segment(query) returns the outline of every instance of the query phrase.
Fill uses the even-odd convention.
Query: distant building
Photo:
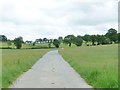
[[[31,44],[33,42],[31,41],[25,41],[26,44]]]

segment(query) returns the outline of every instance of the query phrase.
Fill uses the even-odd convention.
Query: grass
[[[25,72],[32,67],[33,64],[49,50],[40,49],[42,50],[38,49],[33,49],[35,50],[29,49],[23,49],[19,50],[13,49],[12,50],[6,49],[8,50],[3,50],[2,53],[2,67],[3,65],[2,70],[2,87],[5,88],[10,86],[16,79],[16,78],[24,72]]]
[[[44,48],[48,47],[48,43],[36,43],[34,47],[33,44],[27,44],[23,43],[21,48],[24,49],[29,49],[35,47]],[[0,42],[0,48],[8,48],[7,42]],[[15,49],[16,48],[14,44],[15,43],[11,43],[13,44],[8,47]],[[51,43],[51,47],[54,47],[53,43],[52,45]]]
[[[92,46],[86,47],[85,43],[83,43],[82,47],[77,47],[73,44],[72,43],[72,47],[68,47],[68,45],[64,44],[61,43],[60,48],[64,48],[65,49],[60,49],[59,51],[65,59],[66,61],[70,63],[71,66],[83,77],[88,83],[94,87],[99,88],[114,88],[118,87],[118,47],[117,45],[112,45],[96,46]],[[39,50],[35,49],[35,50],[30,49],[26,50],[26,49],[17,50],[13,49],[11,50],[7,49],[9,50],[3,50],[3,74],[3,81],[1,79],[0,82],[2,81],[3,85],[3,87],[7,87],[13,83],[19,75],[28,70],[40,57],[48,51],[49,50]],[[32,46],[32,44],[24,44],[23,43],[22,48],[31,48]],[[47,47],[48,45],[49,44],[36,44],[36,46]],[[4,42],[0,47],[8,47],[7,45],[8,44]],[[13,43],[10,47],[15,48],[15,47]]]
[[[2,50],[0,48],[0,90],[2,87]]]
[[[2,49],[0,49],[0,90],[1,90],[2,86]],[[2,43],[0,43],[0,46],[2,46]]]
[[[0,48],[7,48],[8,47],[7,42],[0,42]],[[22,48],[31,48],[32,46],[32,44],[22,44]],[[16,48],[13,42],[12,45],[8,46],[11,48]]]
[[[106,45],[104,46],[98,46],[80,47],[68,48],[60,49],[59,51],[62,55],[65,60],[81,75],[88,83],[89,84],[96,88],[117,88],[118,86],[118,45]]]

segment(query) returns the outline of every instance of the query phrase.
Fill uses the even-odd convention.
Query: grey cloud
[[[85,2],[83,2],[80,0],[56,0],[51,3],[50,4],[46,2],[46,3],[39,0],[30,0],[30,4],[27,0],[23,0],[19,1],[21,3],[17,3],[16,0],[11,0],[13,1],[3,5],[3,7],[0,7],[0,12],[1,10],[2,14],[0,14],[0,27],[2,30],[2,34],[6,34],[7,35],[11,38],[15,37],[19,35],[23,36],[25,39],[25,40],[29,39],[33,40],[32,39],[45,37],[52,38],[52,37],[56,38],[59,36],[64,36],[68,34],[75,34],[75,35],[79,34],[83,35],[86,33],[91,33],[89,34],[98,33],[105,33],[104,29],[105,30],[112,27],[114,28],[116,24],[115,22],[117,21],[117,3],[115,2],[112,3],[111,6],[107,5],[108,2],[109,4],[109,0],[104,1],[98,0],[100,2],[92,2],[88,0],[85,0]],[[13,32],[13,35],[7,31],[10,30]],[[110,23],[115,23],[115,25],[113,24]],[[10,24],[11,22],[12,24],[12,25]],[[42,4],[43,2],[43,6]],[[27,3],[27,7],[26,5]],[[110,10],[109,8],[110,6]]]
[[[79,3],[73,6],[78,7],[71,13],[76,13],[76,16],[78,13],[78,16],[74,18],[71,19],[70,22],[71,24],[76,25],[96,25],[104,23],[113,22],[117,22],[117,12],[118,14],[117,9],[117,2],[115,7],[114,5],[113,8],[108,8],[110,7],[105,6],[103,2],[101,3],[96,2],[98,3],[93,2],[95,3],[91,3],[79,4]],[[80,12],[84,13],[85,16],[81,18],[81,14]],[[70,16],[73,17],[74,17],[75,16]]]

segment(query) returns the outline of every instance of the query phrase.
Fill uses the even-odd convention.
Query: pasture
[[[48,51],[50,50],[45,49],[47,50],[41,49],[42,50],[38,49],[40,50],[36,49],[22,49],[18,50],[14,49],[6,49],[8,50],[3,49],[2,52],[2,77],[3,75],[2,80],[3,78],[2,83],[2,87],[6,88],[7,87],[11,85],[16,79],[16,78],[24,72],[25,72],[32,67],[33,64],[40,58]]]
[[[60,48],[64,48],[59,50],[60,53],[66,61],[84,78],[87,82],[87,83],[96,88],[114,88],[118,87],[118,45],[116,44],[107,45],[99,46],[89,46],[87,47],[84,42],[82,46],[83,47],[78,47],[73,44],[72,43],[72,47],[68,47],[68,45],[61,43],[61,44]],[[32,44],[23,44],[22,49],[18,50],[16,49],[6,49],[8,50],[3,49],[2,56],[2,61],[3,69],[2,73],[3,77],[2,76],[3,82],[0,78],[0,84],[3,83],[3,87],[7,87],[11,85],[16,79],[16,78],[24,72],[31,68],[34,63],[47,52],[50,50],[48,49],[24,49],[27,48],[31,48],[32,46]],[[37,46],[47,47],[47,44],[43,43],[44,44],[37,44],[34,46],[39,47]],[[7,47],[7,43],[3,43],[2,47]],[[9,47],[15,48],[15,46],[13,44]]]
[[[7,42],[0,42],[0,48],[8,48],[9,47],[14,49],[15,48],[16,48],[14,44],[12,42],[10,46],[7,45]],[[22,48],[27,48],[25,49],[30,48],[33,46],[30,44],[24,44],[23,43]]]
[[[44,49],[48,48],[48,43],[36,43],[34,47],[33,44],[27,44],[23,43],[22,45],[22,49],[27,49],[36,48],[34,49],[39,48],[37,49],[41,48],[45,48]],[[0,48],[9,48],[7,47],[14,49],[16,48],[14,44],[15,43],[11,43],[10,47],[9,45],[8,47],[7,42],[0,42]],[[54,47],[52,43],[51,46],[52,47]]]
[[[88,83],[94,87],[99,88],[117,88],[118,86],[118,45],[116,44],[117,45],[112,45],[96,46],[83,47],[79,47],[69,48],[59,49],[59,51],[62,55],[65,60],[82,76]]]

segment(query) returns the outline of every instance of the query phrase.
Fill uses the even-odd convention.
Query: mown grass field
[[[45,49],[47,50],[41,49],[19,49],[21,50],[14,49],[10,50],[12,49],[8,49],[6,50],[2,50],[2,87],[6,88],[7,87],[13,83],[13,81],[15,81],[18,76],[24,72],[25,72],[32,67],[33,64],[40,58],[48,51],[50,50]]]
[[[96,88],[117,88],[118,86],[118,45],[106,45],[102,46],[95,46],[83,47],[79,47],[69,48],[59,49],[59,51],[62,55],[65,60],[70,63],[71,66],[85,79],[88,83],[89,84]]]

